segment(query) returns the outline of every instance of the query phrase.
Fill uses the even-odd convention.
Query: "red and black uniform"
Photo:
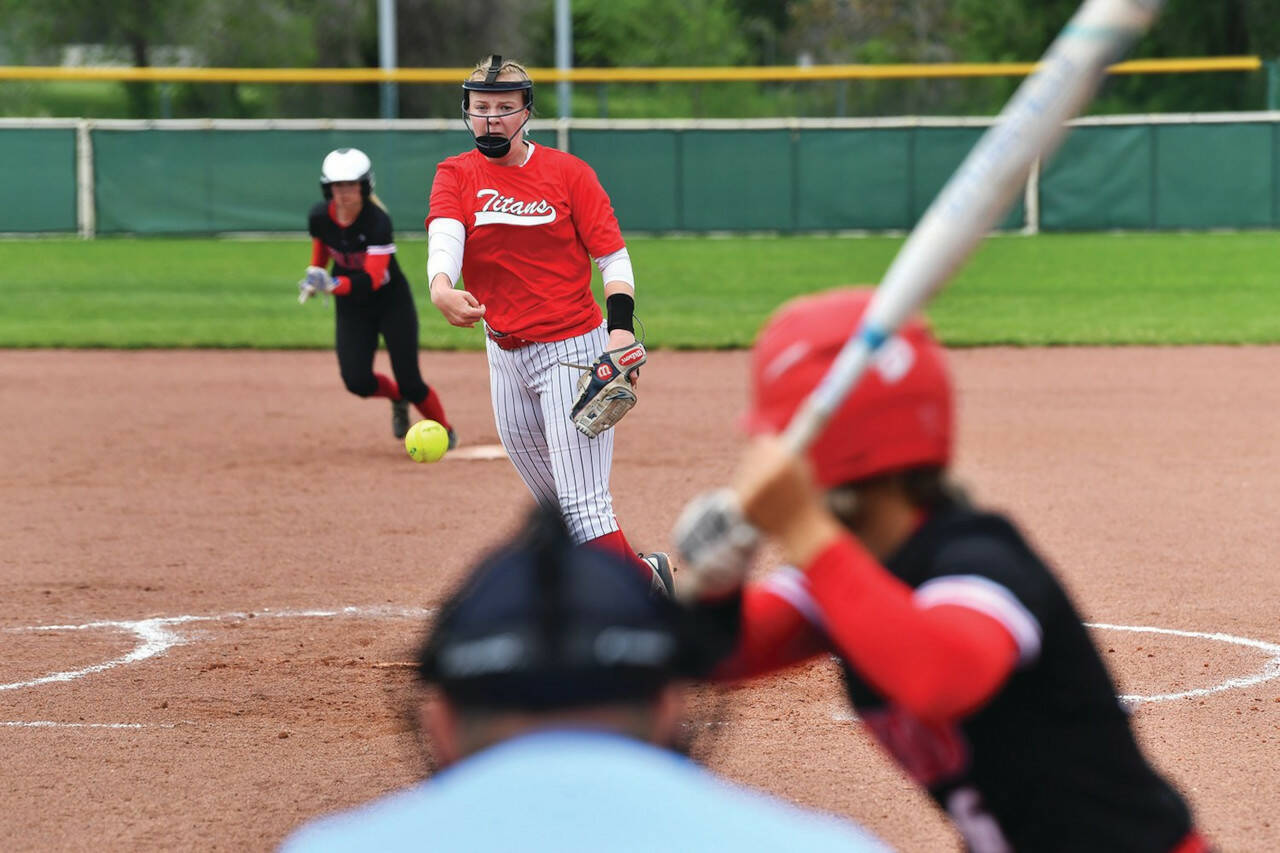
[[[391,219],[386,211],[368,199],[354,221],[345,227],[336,221],[334,202],[318,202],[309,213],[309,232],[313,239],[312,266],[326,266],[332,259],[331,275],[336,279],[336,348],[343,382],[350,392],[362,397],[379,396],[410,401],[427,417],[449,427],[437,398],[421,377],[418,361],[418,319],[411,289],[396,259]],[[385,342],[395,380],[374,372],[373,363],[380,333]]]
[[[1209,849],[1193,829],[1187,805],[1142,756],[1108,674],[1066,592],[1016,529],[1004,518],[948,503],[925,520],[883,567],[849,535],[828,546],[803,573],[784,569],[748,589],[727,608],[741,607],[738,649],[720,670],[725,678],[757,674],[825,652],[835,652],[843,667],[849,696],[863,721],[895,759],[947,811],[972,851],[1112,851],[1128,853],[1193,853]]]

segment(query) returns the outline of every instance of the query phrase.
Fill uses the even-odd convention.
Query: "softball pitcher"
[[[438,165],[430,195],[428,272],[432,302],[453,326],[469,327],[481,322],[486,333],[492,404],[500,440],[522,479],[539,502],[560,507],[576,543],[592,542],[629,558],[669,592],[672,572],[666,554],[637,555],[618,526],[609,486],[614,443],[611,427],[635,401],[635,383],[646,353],[633,334],[634,274],[610,200],[591,168],[575,156],[528,141],[524,129],[532,114],[533,85],[523,66],[494,55],[481,63],[463,84],[463,110],[477,149],[447,159]],[[606,323],[591,290],[591,259],[602,272],[608,315]],[[591,366],[589,377],[570,365]],[[467,288],[455,288],[463,277]]]
[[[328,153],[322,164],[320,184],[325,199],[310,210],[309,232],[313,239],[311,263],[299,285],[301,303],[319,292],[336,296],[336,348],[342,379],[349,392],[361,397],[382,397],[391,400],[393,434],[402,440],[409,429],[409,405],[411,401],[424,418],[437,421],[448,430],[450,448],[457,445],[457,436],[447,418],[439,395],[422,380],[418,362],[418,319],[410,287],[396,259],[391,219],[373,191],[374,175],[369,157],[357,148],[342,148]],[[385,341],[395,379],[372,370],[380,333]],[[332,258],[332,272],[325,267]]]

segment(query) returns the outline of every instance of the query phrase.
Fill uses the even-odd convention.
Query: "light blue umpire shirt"
[[[350,811],[312,821],[287,838],[281,853],[319,853],[323,851],[549,851],[655,851],[661,853],[684,851],[789,851],[859,853],[887,851],[887,846],[854,824],[823,813],[803,810],[766,794],[725,781],[679,754],[615,734],[580,730],[545,730],[510,739],[473,755],[425,781]]]

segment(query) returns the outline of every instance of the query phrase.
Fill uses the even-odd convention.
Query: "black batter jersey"
[[[931,517],[885,565],[891,572],[916,590],[916,600],[970,601],[979,609],[1004,608],[1022,656],[1013,674],[988,703],[968,717],[945,726],[926,722],[890,704],[845,663],[846,686],[859,714],[878,739],[950,815],[973,851],[1109,851],[1169,853],[1191,829],[1190,813],[1178,794],[1153,770],[1139,750],[1108,673],[1065,591],[1015,528],[1003,518],[952,505]]]
[[[351,282],[351,297],[360,300],[366,299],[373,290],[389,286],[409,286],[397,260],[391,219],[387,212],[371,201],[366,201],[356,219],[348,226],[341,226],[330,215],[328,202],[317,203],[311,210],[309,216],[309,234],[324,244],[333,260],[331,271],[332,277],[347,276]],[[368,255],[390,255],[383,281],[373,282],[364,267]]]

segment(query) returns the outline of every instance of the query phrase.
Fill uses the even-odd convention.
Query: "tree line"
[[[1036,60],[1078,5],[1075,0],[573,0],[573,65],[580,67],[722,66],[863,63],[1021,62]],[[377,1],[366,0],[0,0],[0,61],[4,64],[61,64],[69,45],[100,45],[111,60],[139,66],[165,64],[178,55],[191,64],[236,67],[376,67],[378,63]],[[802,115],[990,114],[996,111],[1019,81],[1014,77],[976,80],[848,81],[817,83],[628,84],[576,85],[572,114],[647,117]],[[397,59],[403,67],[468,67],[492,50],[536,66],[554,66],[554,0],[397,0]],[[133,84],[123,84],[122,115],[366,117],[379,115],[377,85]],[[1280,0],[1170,0],[1157,26],[1133,51],[1132,57],[1280,55]],[[1263,108],[1267,75],[1235,72],[1116,77],[1092,109],[1096,112],[1216,111]],[[403,85],[398,90],[401,117],[452,117],[458,112],[457,86]],[[538,92],[542,114],[556,114],[555,87],[543,86]]]

